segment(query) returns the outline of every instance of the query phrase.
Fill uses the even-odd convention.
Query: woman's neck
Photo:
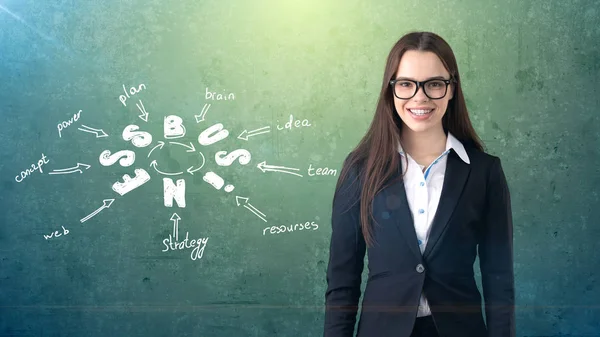
[[[422,132],[414,132],[406,127],[401,134],[402,149],[413,157],[421,157],[438,156],[445,151],[447,139],[447,136],[443,129],[430,130]]]

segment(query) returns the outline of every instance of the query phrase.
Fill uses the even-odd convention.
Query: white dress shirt
[[[404,173],[404,184],[408,202],[414,221],[414,225],[421,253],[425,250],[429,235],[431,224],[437,210],[444,180],[447,160],[447,155],[452,148],[465,163],[470,164],[469,158],[462,143],[449,132],[448,132],[446,144],[446,150],[423,171],[425,167],[419,164],[407,153],[405,153],[399,144],[398,150],[401,155],[408,159],[408,168],[405,167],[405,159],[401,158],[402,169]],[[423,293],[421,295],[417,317],[430,315],[431,313],[428,302]]]

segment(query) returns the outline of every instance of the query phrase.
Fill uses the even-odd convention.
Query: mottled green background
[[[513,197],[517,325],[518,336],[600,336],[599,179],[599,79],[600,4],[596,1],[317,1],[224,1],[65,1],[0,0],[0,323],[0,336],[317,336],[321,335],[331,200],[337,176],[307,177],[307,166],[339,168],[343,159],[363,134],[372,118],[387,53],[398,37],[411,30],[432,30],[447,39],[456,54],[471,117],[489,152],[502,158]],[[203,170],[212,169],[237,188],[229,194],[202,181],[201,174],[186,176],[188,205],[184,209],[162,205],[162,180],[149,166],[148,148],[137,149],[120,136],[124,126],[133,123],[154,134],[153,144],[162,139],[163,117],[172,113],[183,118],[188,132],[182,141],[192,142],[210,159]],[[189,231],[191,237],[210,237],[202,260],[191,261],[188,250],[163,253],[161,241],[171,232],[173,211],[181,215],[180,232]],[[147,168],[153,179],[121,198],[110,186],[135,167]],[[136,162],[132,167],[100,166],[98,156],[104,150],[136,150]],[[253,154],[249,165],[215,166],[214,152],[245,148]],[[231,132],[226,140],[204,148],[196,142],[199,132],[219,121]],[[164,147],[159,156],[163,170],[185,169],[190,158],[180,149]],[[315,221],[319,230],[263,236],[264,226]],[[214,101],[202,124],[193,119],[204,107],[206,87],[213,91],[235,93],[235,101]],[[16,184],[14,176],[40,158],[43,152],[50,161],[43,170]],[[266,160],[267,164],[298,168],[303,177],[277,172],[261,172],[255,165]],[[123,88],[143,83],[148,87],[124,106],[118,100]],[[235,203],[235,195],[244,196],[268,218],[268,224]],[[49,175],[50,170],[70,167],[79,162],[92,165],[83,174]],[[82,109],[81,120],[58,137],[56,125]],[[290,116],[310,120],[311,127],[277,130]],[[113,205],[83,224],[78,220],[99,207],[104,198],[115,198]],[[244,141],[236,138],[240,132],[270,125],[272,131]],[[110,136],[102,139],[77,130],[79,123],[102,129]],[[137,118],[136,100],[140,98],[150,115],[147,124]],[[45,241],[43,236],[64,226],[70,234]]]

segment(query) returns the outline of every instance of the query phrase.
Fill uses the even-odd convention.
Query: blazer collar
[[[467,153],[463,144],[453,135],[448,131],[447,135],[446,148],[445,147],[446,152],[452,149],[458,155],[461,160],[467,164],[470,164],[470,159]],[[401,155],[405,156],[405,153],[401,145],[402,144],[398,144],[398,151]]]

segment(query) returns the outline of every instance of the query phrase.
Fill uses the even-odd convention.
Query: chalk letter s
[[[152,143],[152,136],[150,133],[142,131],[135,131],[140,128],[136,125],[128,125],[123,131],[122,136],[125,141],[130,141],[131,139],[133,145],[137,147],[145,147]]]

